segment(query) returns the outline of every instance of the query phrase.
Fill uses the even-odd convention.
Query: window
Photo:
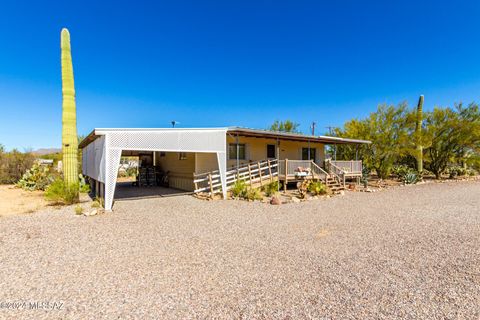
[[[314,148],[310,148],[310,156],[309,153],[309,148],[302,148],[302,160],[316,160],[316,149]]]
[[[238,159],[240,160],[244,160],[246,159],[245,144],[229,144],[229,159],[232,160],[236,160],[237,158],[237,145],[238,147]]]
[[[186,160],[187,158],[187,153],[183,152],[180,152],[179,155],[179,160]]]
[[[267,158],[271,159],[272,158],[276,158],[276,147],[275,145],[267,144]]]

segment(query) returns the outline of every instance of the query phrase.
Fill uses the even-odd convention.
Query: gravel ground
[[[463,182],[400,187],[376,193],[350,193],[329,199],[277,206],[237,201],[201,201],[188,196],[125,201],[115,203],[115,212],[92,217],[75,216],[70,208],[0,219],[0,318],[24,319],[176,319],[236,318],[295,319],[480,319],[480,182]],[[63,303],[61,309],[32,309],[29,302]],[[16,310],[5,302],[27,302]]]

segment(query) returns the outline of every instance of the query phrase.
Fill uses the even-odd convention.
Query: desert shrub
[[[279,188],[279,183],[278,181],[274,181],[262,187],[263,192],[264,191],[266,196],[270,196],[274,195],[278,192]]]
[[[103,198],[99,197],[95,197],[95,198],[92,203],[91,206],[93,208],[99,208],[104,206],[104,202]]]
[[[309,192],[315,195],[323,195],[327,193],[327,189],[326,185],[319,181],[312,181],[308,186],[307,188]]]
[[[79,192],[82,193],[89,193],[91,191],[90,186],[86,181],[84,176],[81,174],[79,174]]]
[[[35,158],[33,154],[29,152],[21,152],[15,149],[9,152],[5,151],[2,145],[0,145],[0,184],[5,184],[16,183],[25,173],[34,163]]]
[[[409,172],[405,174],[403,178],[403,182],[406,184],[415,184],[419,181],[419,177],[417,173],[413,172]]]
[[[125,171],[127,177],[136,177],[137,173],[137,167],[128,167]]]
[[[233,185],[231,189],[232,196],[236,198],[246,198],[247,192],[248,191],[247,188],[245,181],[241,180],[237,180]]]
[[[467,175],[468,172],[467,169],[459,166],[452,166],[447,169],[450,178],[454,178],[458,176],[463,176]]]
[[[83,208],[78,204],[76,205],[74,210],[76,215],[80,215],[83,214]]]
[[[54,181],[54,177],[47,166],[43,166],[38,164],[34,164],[31,168],[26,171],[22,177],[17,183],[17,186],[25,190],[31,191],[38,190],[44,190]]]
[[[392,168],[392,173],[397,177],[401,179],[408,173],[413,171],[414,170],[410,167],[406,165],[397,165]]]
[[[475,176],[479,173],[475,170],[473,169],[468,169],[467,172],[468,175],[471,176]]]
[[[246,193],[245,198],[250,201],[258,200],[262,200],[263,198],[262,194],[261,193],[260,189],[256,188],[249,188]]]
[[[46,190],[45,195],[47,199],[56,203],[69,204],[77,203],[79,199],[79,184],[69,184],[65,183],[63,179],[58,179],[51,183]]]

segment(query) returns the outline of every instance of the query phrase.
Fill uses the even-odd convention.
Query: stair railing
[[[327,182],[328,173],[323,169],[319,166],[312,160],[311,165],[311,169],[314,174],[314,177],[317,176],[325,183]]]
[[[334,164],[329,160],[325,160],[326,167],[329,173],[335,177],[339,183],[343,184],[343,187],[345,187],[345,172],[340,168]]]

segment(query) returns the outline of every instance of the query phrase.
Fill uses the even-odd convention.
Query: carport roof
[[[79,147],[83,149],[85,147],[100,136],[104,135],[109,132],[151,132],[168,130],[175,131],[196,131],[225,130],[229,134],[249,137],[277,139],[305,142],[317,142],[327,144],[370,144],[372,141],[328,136],[315,136],[296,133],[290,133],[240,127],[218,127],[216,128],[96,128],[85,138],[80,142]]]

